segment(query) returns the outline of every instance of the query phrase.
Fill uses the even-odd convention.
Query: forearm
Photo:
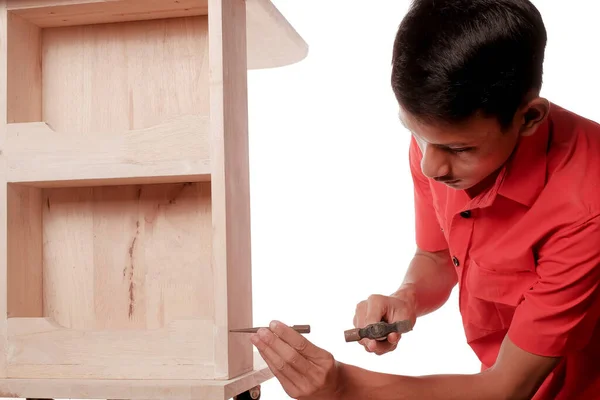
[[[417,317],[433,312],[442,306],[450,296],[452,289],[457,284],[457,276],[447,251],[435,253],[431,253],[418,251],[413,258],[410,264],[401,287],[392,295],[414,303]]]
[[[490,400],[512,398],[507,396],[505,385],[489,372],[469,375],[436,375],[413,377],[378,373],[339,362],[340,384],[339,400],[361,400],[401,400],[424,399],[435,400],[439,399],[448,400]]]

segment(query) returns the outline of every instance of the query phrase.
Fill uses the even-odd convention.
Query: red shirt
[[[552,104],[548,120],[531,136],[521,138],[518,147],[499,174],[494,186],[472,199],[463,191],[453,189],[425,177],[420,170],[421,152],[413,138],[410,148],[410,163],[415,189],[416,239],[418,247],[429,252],[449,248],[459,279],[459,305],[467,341],[482,363],[482,369],[490,368],[495,362],[503,339],[506,335],[521,349],[539,355],[564,357],[535,395],[534,400],[600,399],[600,125]]]

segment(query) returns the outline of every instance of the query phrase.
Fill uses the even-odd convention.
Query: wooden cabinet
[[[228,399],[272,377],[264,365],[254,362],[253,349],[247,335],[230,333],[230,329],[252,326],[251,252],[248,159],[247,69],[281,67],[304,59],[307,45],[269,0],[0,0],[0,397],[187,399]]]

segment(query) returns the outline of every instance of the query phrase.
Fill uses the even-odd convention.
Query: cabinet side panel
[[[8,20],[6,0],[0,0],[0,377],[5,378],[7,375],[7,303],[8,299],[7,284],[7,200],[6,159],[3,153],[5,148],[6,139],[7,109],[7,60]]]
[[[42,253],[41,230],[41,191],[36,188],[14,185],[8,185],[6,189],[7,225],[7,274],[7,317],[42,317],[43,304],[42,295]],[[7,13],[7,44],[6,111],[6,123],[35,122],[41,120],[41,29],[13,13]]]
[[[15,14],[9,12],[8,17],[8,81],[7,85],[8,95],[8,123],[23,122],[36,122],[41,121],[42,81],[41,70],[41,29]]]
[[[213,163],[212,181],[213,185],[214,266],[215,272],[217,335],[215,340],[217,373],[232,378],[253,369],[252,346],[247,335],[231,334],[228,329],[252,326],[252,299],[249,180],[246,39],[246,5],[244,0],[209,0],[210,61],[211,65],[210,85],[211,89],[211,129],[213,149],[211,156]]]
[[[41,189],[32,187],[9,184],[7,188],[8,220],[8,262],[7,266],[8,286],[8,317],[41,317],[43,313],[43,307],[42,286],[43,282],[42,267],[42,248]]]
[[[209,115],[208,80],[208,29],[206,16],[44,29],[42,46],[43,90],[43,118],[56,132],[80,132],[87,135],[117,133],[154,126],[184,115]]]

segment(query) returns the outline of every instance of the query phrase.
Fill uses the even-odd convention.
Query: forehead
[[[416,137],[429,143],[448,146],[475,145],[502,133],[498,124],[494,119],[477,116],[472,118],[467,121],[455,124],[445,123],[426,123],[419,120],[400,108],[398,115],[401,123]]]

